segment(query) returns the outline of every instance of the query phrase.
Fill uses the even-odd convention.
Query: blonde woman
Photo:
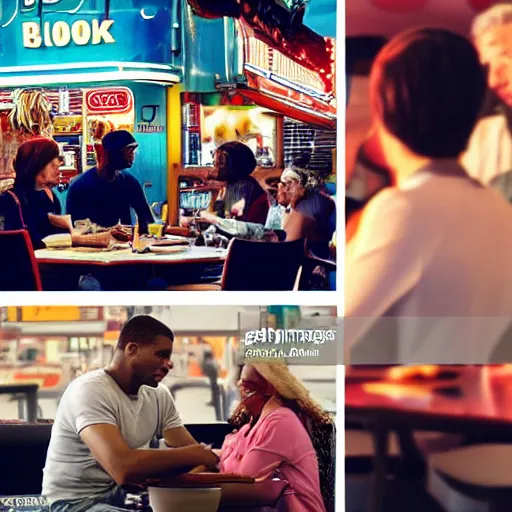
[[[243,367],[239,384],[242,401],[229,420],[236,430],[226,437],[221,450],[219,468],[221,472],[250,476],[258,480],[277,478],[287,481],[290,485],[280,500],[277,510],[289,512],[330,512],[334,510],[334,425],[331,417],[309,396],[309,392],[297,378],[292,375],[284,363],[270,363],[258,362]]]

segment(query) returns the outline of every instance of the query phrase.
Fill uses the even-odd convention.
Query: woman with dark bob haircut
[[[26,228],[29,233],[35,249],[44,247],[42,239],[51,234],[69,231],[68,229],[54,225],[54,223],[63,225],[63,221],[56,216],[61,214],[61,205],[52,188],[59,183],[60,168],[62,161],[58,144],[52,139],[41,137],[36,137],[21,144],[14,161],[14,167],[16,174],[14,187],[0,196],[0,230],[16,230]]]

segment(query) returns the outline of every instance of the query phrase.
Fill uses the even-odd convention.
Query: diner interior
[[[171,327],[175,335],[172,358],[173,367],[161,383],[170,390],[185,426],[195,438],[220,450],[225,437],[234,428],[227,422],[240,400],[237,384],[237,369],[245,361],[238,356],[244,333],[267,326],[276,329],[332,329],[336,322],[336,307],[268,306],[263,307],[245,306],[127,306],[89,307],[60,306],[18,307],[0,308],[0,458],[10,463],[2,464],[0,483],[0,506],[7,506],[17,499],[14,510],[23,510],[22,505],[40,506],[37,510],[47,512],[47,504],[41,496],[41,482],[51,430],[59,403],[68,385],[80,376],[109,364],[122,326],[131,318],[138,315],[150,315]],[[219,481],[207,476],[193,476],[168,485],[164,498],[153,487],[153,512],[177,508],[182,512],[252,509],[241,498],[223,498],[219,509]],[[335,420],[336,416],[336,366],[306,364],[289,364],[290,371],[302,382],[324,410]],[[284,489],[271,481],[262,499],[272,512]],[[252,480],[240,477],[231,480],[225,474],[226,482],[241,485]],[[331,463],[334,472],[334,444],[324,446],[332,456]],[[327,443],[334,443],[335,432],[331,431]]]
[[[14,183],[13,159],[20,144],[32,137],[27,127],[36,121],[42,135],[52,136],[60,146],[63,162],[58,185],[53,189],[65,216],[69,183],[95,166],[102,153],[101,139],[114,130],[132,131],[140,147],[132,172],[141,185],[154,219],[147,234],[135,235],[136,217],[132,209],[132,224],[106,228],[84,219],[71,226],[71,235],[64,233],[47,236],[40,247],[31,248],[24,233],[0,233],[0,245],[10,248],[9,253],[21,270],[15,278],[7,276],[0,278],[0,290],[66,290],[91,289],[80,285],[81,276],[92,274],[99,289],[110,290],[194,289],[207,290],[262,290],[333,289],[335,285],[335,236],[328,241],[328,253],[318,254],[308,244],[306,238],[278,244],[262,240],[256,243],[227,226],[215,227],[201,219],[202,212],[211,212],[224,185],[210,178],[214,149],[226,141],[243,140],[255,154],[257,166],[253,176],[274,201],[283,167],[288,167],[306,156],[311,166],[325,178],[324,192],[335,199],[335,160],[336,132],[306,124],[251,103],[240,94],[227,98],[227,105],[218,104],[218,95],[209,95],[208,101],[198,95],[183,94],[183,145],[181,170],[167,175],[165,151],[156,151],[155,141],[165,147],[166,129],[164,120],[161,133],[147,133],[147,126],[153,127],[158,110],[148,111],[146,106],[139,107],[149,94],[160,95],[160,89],[145,84],[134,84],[127,86],[88,88],[0,89],[0,113],[1,133],[0,188],[3,193]],[[174,173],[179,172],[177,213],[168,210],[168,179],[175,179]],[[275,231],[278,240],[287,236],[282,229]],[[270,273],[266,262],[269,258],[275,262]],[[335,212],[329,222],[335,225]]]

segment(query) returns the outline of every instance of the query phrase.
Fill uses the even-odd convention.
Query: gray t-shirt
[[[113,483],[112,478],[101,468],[85,443],[81,439],[80,434],[86,427],[96,424],[110,424],[118,426],[129,447],[133,449],[146,449],[155,434],[161,436],[164,431],[183,425],[170,392],[165,386],[159,385],[156,389],[142,385],[137,396],[130,396],[123,392],[117,384],[104,370],[100,369],[86,374],[71,382],[61,399],[52,431],[45,467],[43,471],[43,487],[42,494],[51,502],[59,500],[77,500],[98,497],[107,492]]]

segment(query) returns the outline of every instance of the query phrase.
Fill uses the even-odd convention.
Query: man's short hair
[[[373,113],[391,133],[416,154],[430,158],[456,158],[465,150],[483,100],[486,87],[486,79],[475,49],[464,37],[444,29],[423,28],[410,30],[397,35],[381,50],[375,61],[370,80],[370,100]]]
[[[102,142],[103,149],[106,151],[118,151],[124,148],[129,147],[137,147],[138,144],[132,134],[126,130],[116,130],[111,132],[110,132],[103,137]]]
[[[472,36],[475,40],[488,30],[497,26],[501,26],[509,24],[512,24],[512,3],[509,2],[503,3],[496,4],[481,13],[473,19],[472,30]]]
[[[174,335],[171,329],[161,322],[153,317],[146,315],[139,315],[133,317],[124,324],[121,330],[116,348],[122,350],[125,348],[128,343],[132,342],[143,345],[144,344],[152,344],[158,336],[162,336],[174,341]]]

